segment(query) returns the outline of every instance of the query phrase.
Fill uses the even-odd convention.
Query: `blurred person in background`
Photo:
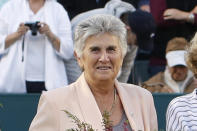
[[[197,83],[195,86],[196,88],[194,89],[192,93],[175,98],[169,103],[166,114],[166,131],[196,131],[197,129],[197,88]],[[188,67],[193,73],[196,79],[197,77],[197,32],[195,35],[188,46],[186,55],[186,62]]]
[[[0,92],[9,93],[39,93],[44,90],[48,90],[63,86],[68,84],[67,77],[64,64],[62,59],[69,59],[73,54],[73,46],[70,21],[68,17],[67,13],[63,7],[58,3],[54,0],[10,0],[1,8],[0,13],[0,53],[2,56],[0,63]]]
[[[193,74],[188,68],[186,64],[184,54],[185,56],[186,50],[185,52],[187,44],[188,46],[188,42],[185,38],[181,37],[176,37],[174,38],[168,42],[166,50],[166,55],[167,63],[166,68],[164,72],[160,72],[148,80],[149,81],[144,82],[142,87],[146,88],[148,90],[153,93],[191,93],[196,87],[194,79]]]
[[[140,84],[149,78],[149,75],[148,68],[150,54],[153,48],[153,43],[155,32],[156,25],[152,15],[149,13],[145,11],[139,10],[134,11],[136,12],[129,13],[128,18],[128,27],[130,27],[130,30],[133,36],[133,37],[128,36],[130,37],[138,47],[138,48],[133,68],[131,68],[131,72],[129,76],[128,83],[134,83],[132,84],[142,85]]]
[[[151,54],[150,61],[149,71],[151,76],[155,75],[156,74],[161,71],[165,70],[166,61],[165,56],[165,51],[168,41],[174,38],[175,37],[183,37],[187,40],[189,41],[193,36],[196,31],[197,27],[197,1],[195,0],[182,0],[180,3],[180,0],[150,0],[150,4],[151,12],[155,20],[157,26],[155,35],[154,40],[154,48]]]
[[[77,15],[84,12],[95,9],[99,8],[103,8],[106,4],[106,3],[110,1],[111,0],[82,0],[84,1],[80,0],[56,0],[63,5],[66,10],[67,10],[71,20],[73,18]],[[126,2],[132,5],[137,9],[139,9],[150,12],[149,0],[115,0],[117,1],[121,1]]]

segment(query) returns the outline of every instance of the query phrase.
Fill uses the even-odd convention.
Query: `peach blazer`
[[[93,95],[85,79],[84,74],[82,74],[76,82],[66,87],[60,88],[45,92],[42,94],[39,101],[37,113],[32,122],[30,126],[29,131],[65,131],[66,129],[75,128],[76,126],[63,110],[66,110],[70,112],[81,120],[92,125],[93,129],[97,129],[99,131],[103,131],[102,120],[102,115],[100,111]],[[143,88],[131,84],[119,83],[116,79],[115,84],[123,106],[125,112],[130,124],[131,128],[135,131],[158,131],[157,117],[154,105],[153,98],[150,92]]]

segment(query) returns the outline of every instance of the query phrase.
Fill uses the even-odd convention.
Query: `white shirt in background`
[[[36,36],[33,36],[31,30],[30,30],[26,33],[25,38],[25,43],[23,44],[27,44],[27,51],[28,53],[26,55],[27,59],[26,60],[26,74],[25,76],[27,81],[45,81],[44,77],[45,63],[45,36],[41,34],[38,31]],[[44,17],[43,19],[44,13],[44,5],[35,15],[32,10],[29,8],[28,12],[29,20],[28,22],[33,22],[40,21],[40,22],[44,21]],[[27,3],[29,6],[28,2]],[[29,7],[28,5],[27,7]]]

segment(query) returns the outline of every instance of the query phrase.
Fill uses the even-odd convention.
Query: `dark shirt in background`
[[[83,12],[94,9],[99,8],[103,8],[108,1],[111,1],[109,0],[98,0],[98,2],[95,0],[56,0],[61,4],[62,4],[67,11],[70,18],[71,19],[75,16]],[[149,3],[149,0],[122,0],[131,4],[135,7],[138,8],[138,6],[142,6],[141,5]]]
[[[181,3],[180,0],[150,0],[150,4],[151,12],[154,18],[157,25],[154,42],[154,48],[152,53],[152,57],[150,63],[151,64],[156,65],[160,65],[158,64],[165,66],[165,51],[167,43],[169,40],[175,37],[183,37],[187,39],[188,40],[190,40],[196,31],[196,24],[175,20],[164,20],[163,18],[163,14],[165,10],[171,8],[175,8],[180,10],[189,12],[190,11],[197,5],[197,0],[181,0]],[[197,16],[195,19],[195,23],[196,21],[196,20]]]

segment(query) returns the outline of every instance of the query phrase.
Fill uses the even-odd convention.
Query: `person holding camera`
[[[13,93],[39,93],[44,90],[48,90],[63,86],[68,84],[64,65],[63,60],[68,59],[73,55],[73,45],[71,33],[71,26],[69,18],[67,13],[63,7],[58,3],[54,0],[13,0],[8,2],[4,5],[0,11],[0,55],[2,55],[0,62],[0,92]]]

